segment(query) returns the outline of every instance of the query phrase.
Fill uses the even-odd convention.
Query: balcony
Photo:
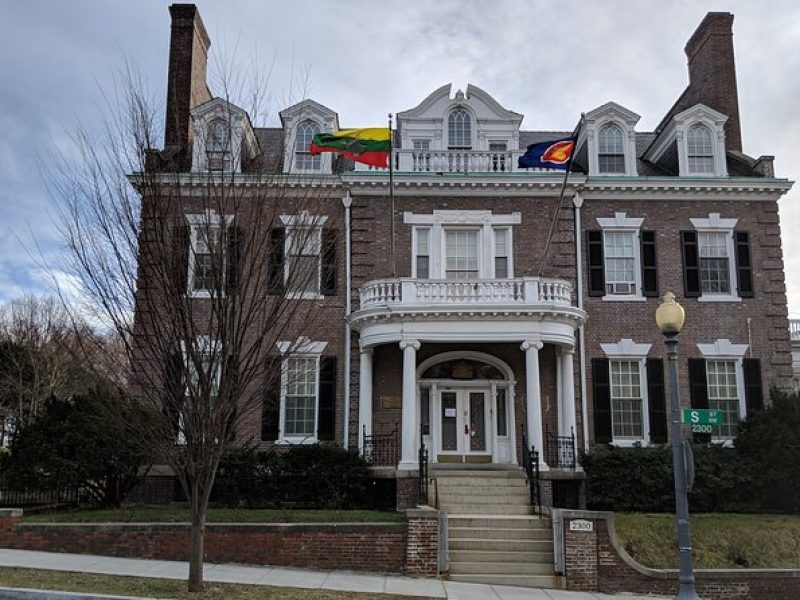
[[[455,174],[474,173],[505,173],[535,171],[539,171],[544,169],[521,169],[517,167],[518,158],[524,153],[520,150],[499,151],[479,150],[412,150],[396,149],[394,152],[395,172],[420,173],[451,173]],[[385,171],[387,170],[356,163],[355,171]]]
[[[792,342],[800,342],[800,319],[789,319],[790,338]]]

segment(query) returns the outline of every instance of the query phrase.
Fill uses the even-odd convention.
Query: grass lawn
[[[800,568],[800,515],[691,514],[692,541],[695,568]],[[616,529],[622,544],[629,554],[643,565],[655,568],[677,568],[677,537],[674,514],[616,513]]]
[[[232,584],[207,584],[204,592],[199,595],[187,593],[185,581],[119,576],[11,568],[0,568],[0,586],[9,587],[30,588],[123,595],[130,596],[194,600],[263,600],[385,600],[386,596],[381,594],[361,593]],[[395,600],[413,600],[409,597],[392,596]]]
[[[402,513],[360,510],[274,510],[252,509],[210,508],[207,515],[207,523],[348,523],[402,522],[406,519]],[[134,506],[118,509],[91,509],[25,514],[23,518],[25,522],[83,522],[87,523],[110,522],[190,522],[190,513],[189,508],[181,505],[169,505],[165,506]]]

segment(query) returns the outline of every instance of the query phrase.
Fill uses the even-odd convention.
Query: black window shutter
[[[180,417],[180,413],[186,394],[183,375],[184,369],[184,360],[181,351],[176,351],[169,356],[165,364],[164,369],[165,400],[162,407],[162,412],[169,421],[173,434],[176,438],[179,431]]]
[[[589,296],[601,296],[605,294],[604,268],[603,259],[603,235],[601,230],[586,231],[589,283]]]
[[[763,409],[763,392],[760,363],[759,359],[745,358],[742,363],[744,379],[746,407],[748,417],[757,412]]]
[[[611,404],[610,386],[609,363],[608,359],[602,358],[596,358],[591,360],[592,366],[594,413],[595,435],[595,443],[610,443],[612,440],[612,427]]]
[[[279,435],[279,430],[281,383],[281,358],[276,356],[268,358],[265,376],[265,386],[262,407],[261,440],[265,441],[274,441],[278,439]]]
[[[735,231],[735,253],[737,273],[738,293],[740,297],[754,297],[754,292],[752,269],[752,264],[749,237],[749,232]]]
[[[690,392],[690,402],[692,408],[708,409],[709,407],[707,384],[706,365],[705,360],[700,358],[689,358],[688,365]],[[697,443],[709,443],[711,438],[710,434],[694,433],[694,441]]]
[[[182,294],[187,292],[188,288],[188,274],[190,243],[190,226],[181,224],[173,227],[173,262],[174,284],[178,292]]]
[[[336,391],[336,368],[337,360],[336,356],[323,356],[320,360],[319,383],[319,406],[318,429],[317,438],[322,441],[331,441],[335,439],[335,421]]]
[[[237,361],[234,355],[227,355],[225,363],[224,377],[226,381],[226,385],[229,389],[229,397],[234,398],[233,404],[230,408],[230,412],[226,423],[225,438],[228,441],[234,441],[236,437],[236,429],[238,418],[238,408],[239,388],[238,384],[239,380],[238,374]]]
[[[322,232],[321,265],[321,294],[326,296],[331,295],[335,295],[337,290],[337,240],[338,242],[337,230],[329,228],[324,228]]]
[[[699,297],[701,293],[699,271],[699,261],[697,235],[696,231],[681,231],[681,236],[684,276],[684,289],[686,297]]]
[[[657,444],[662,444],[668,442],[667,427],[667,415],[663,360],[659,358],[648,358],[646,363],[650,435],[650,442]]]
[[[269,249],[268,282],[268,293],[273,294],[282,294],[284,290],[284,266],[285,244],[285,228],[281,227],[275,227],[270,230]]]
[[[227,294],[231,294],[237,291],[241,275],[244,239],[242,229],[236,225],[232,225],[227,230],[227,256],[225,286],[225,290]]]
[[[643,230],[640,234],[642,269],[642,294],[646,297],[658,297],[659,293],[658,286],[658,279],[656,255],[656,239],[655,232]]]

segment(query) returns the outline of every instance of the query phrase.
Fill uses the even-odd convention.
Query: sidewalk
[[[618,595],[486,585],[402,577],[364,574],[339,571],[319,571],[278,567],[256,567],[206,563],[204,572],[206,581],[342,591],[381,593],[456,600],[603,600],[622,599],[635,600],[643,598],[654,600],[655,596]],[[173,579],[186,579],[188,575],[188,563],[184,562],[106,557],[101,556],[0,549],[0,567],[11,567]]]

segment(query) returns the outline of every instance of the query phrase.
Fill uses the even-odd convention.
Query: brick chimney
[[[685,46],[685,52],[688,58],[689,86],[679,102],[682,110],[700,102],[728,116],[725,126],[726,149],[741,152],[742,146],[733,43],[733,14],[721,12],[709,12],[700,24]]]
[[[174,168],[178,170],[189,170],[191,166],[192,133],[190,115],[191,108],[211,99],[206,80],[207,64],[207,55],[210,41],[196,6],[192,4],[174,4],[169,7],[171,18],[171,29],[165,124],[165,155],[172,155]]]

